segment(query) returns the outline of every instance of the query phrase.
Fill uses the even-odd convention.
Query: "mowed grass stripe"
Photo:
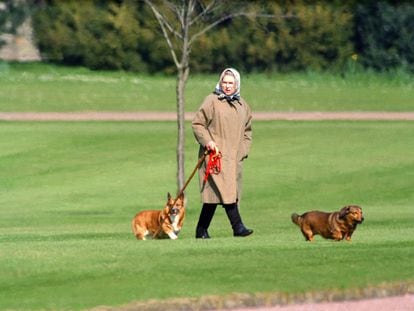
[[[141,111],[172,112],[176,111],[176,76],[148,75],[120,72],[111,72],[93,71],[83,68],[66,67],[40,63],[22,64],[0,62],[0,112],[67,112],[90,111]],[[242,95],[249,103],[254,111],[384,111],[405,112],[414,111],[414,83],[411,75],[402,71],[381,74],[370,72],[350,72],[344,75],[338,75],[325,73],[255,74],[242,73]],[[204,97],[213,91],[218,78],[216,75],[199,75],[190,75],[186,91],[186,112],[193,112],[197,110]]]

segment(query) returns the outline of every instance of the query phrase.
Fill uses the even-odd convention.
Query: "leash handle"
[[[209,153],[210,152],[206,149],[203,154],[199,159],[196,166],[188,179],[183,187],[179,192],[176,197],[174,201],[174,205],[178,199],[184,192],[184,191],[195,174],[197,170],[201,165]]]
[[[222,154],[218,149],[217,146],[214,150],[210,150],[209,160],[207,166],[204,178],[204,183],[207,181],[209,176],[213,174],[219,174],[221,171],[221,162]]]

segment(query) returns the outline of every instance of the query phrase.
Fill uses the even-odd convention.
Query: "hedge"
[[[409,70],[414,71],[413,35],[414,23],[414,6],[408,3],[392,4],[385,2],[369,2],[361,5],[356,1],[343,4],[339,1],[267,1],[263,0],[254,2],[255,9],[273,15],[275,18],[259,18],[252,20],[245,17],[238,17],[218,26],[200,37],[192,49],[191,66],[193,72],[215,72],[230,65],[236,67],[245,72],[259,71],[263,72],[308,70],[319,71],[346,71],[352,56],[354,61],[358,60],[361,66],[378,70],[385,70],[403,66]],[[49,0],[39,7],[33,19],[36,39],[44,59],[53,62],[72,65],[80,65],[95,69],[108,69],[144,72],[162,72],[173,73],[175,69],[170,53],[152,12],[142,1],[122,0],[101,1],[85,0],[80,6],[78,1],[72,0],[65,1]]]

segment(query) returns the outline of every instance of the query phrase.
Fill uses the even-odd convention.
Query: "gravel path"
[[[266,307],[260,308],[253,308],[233,309],[230,311],[410,311],[414,310],[414,295],[403,295],[405,296],[400,296],[381,298],[369,299],[354,301],[335,302],[323,303],[317,303],[297,304],[285,306]]]
[[[172,112],[0,112],[0,121],[92,121],[155,121],[176,120],[176,113]],[[255,112],[253,116],[255,120],[309,120],[307,121],[316,120],[414,120],[414,112]],[[192,120],[194,113],[185,113],[185,120]]]

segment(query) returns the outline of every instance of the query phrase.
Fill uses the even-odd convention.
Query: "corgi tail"
[[[135,237],[136,235],[137,237],[137,231],[135,223],[135,216],[132,220],[131,225],[132,231]]]

